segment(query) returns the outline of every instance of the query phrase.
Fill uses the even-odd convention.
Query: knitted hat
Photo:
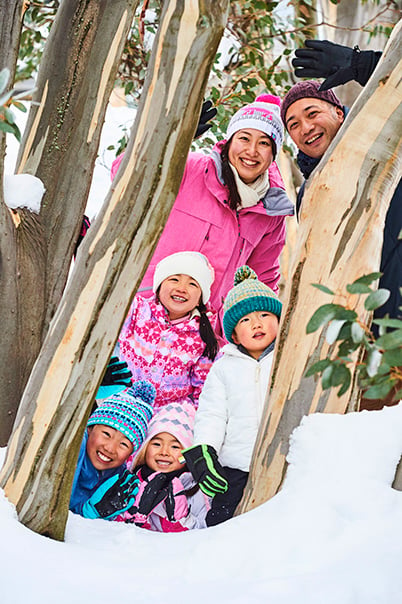
[[[266,134],[275,144],[275,153],[278,152],[283,142],[284,134],[284,129],[280,114],[280,98],[276,96],[268,94],[262,94],[252,103],[243,107],[236,112],[231,119],[228,126],[226,137],[230,139],[234,133],[242,129],[250,128],[259,130]]]
[[[287,93],[282,101],[281,110],[281,118],[286,128],[286,114],[288,109],[293,103],[302,98],[316,98],[327,102],[343,110],[343,105],[332,89],[321,91],[319,90],[320,86],[320,82],[312,80],[297,82]]]
[[[210,292],[211,286],[214,280],[215,273],[213,268],[206,257],[202,253],[191,251],[185,251],[172,254],[164,258],[156,265],[153,281],[153,291],[156,292],[163,281],[167,278],[173,275],[184,274],[189,276],[197,281],[202,291],[202,299],[205,305],[210,297]]]
[[[112,396],[108,399],[105,399],[91,415],[87,424],[89,426],[97,424],[107,425],[119,431],[132,442],[135,451],[140,448],[147,434],[148,424],[153,414],[153,409],[152,405],[154,401],[156,393],[155,387],[149,382],[145,380],[141,380],[136,382],[128,389]]]
[[[132,468],[136,467],[145,463],[145,457],[147,445],[151,439],[162,432],[166,432],[172,435],[180,442],[184,449],[190,447],[193,443],[193,435],[194,421],[196,409],[193,405],[184,402],[182,403],[170,403],[158,409],[149,425],[148,434],[140,450],[137,454],[132,465]]]
[[[272,313],[279,317],[282,309],[282,304],[274,292],[266,285],[258,280],[256,273],[249,266],[245,265],[237,269],[234,280],[234,286],[227,295],[223,307],[223,328],[227,340],[233,342],[232,335],[235,327],[240,319],[251,312],[260,311],[267,311]]]

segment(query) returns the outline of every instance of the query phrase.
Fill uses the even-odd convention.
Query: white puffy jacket
[[[242,470],[248,472],[264,405],[273,358],[273,350],[259,361],[242,352],[233,344],[229,343],[222,348],[223,356],[214,363],[208,375],[199,399],[199,407],[196,413],[194,431],[194,444],[207,444],[213,446],[217,451],[221,465]]]

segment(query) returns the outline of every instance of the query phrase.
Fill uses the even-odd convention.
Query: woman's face
[[[259,130],[253,129],[244,129],[235,133],[232,138],[229,149],[228,156],[230,162],[236,169],[241,179],[247,184],[254,182],[257,178],[267,170],[273,160],[273,150],[272,143],[269,137]]]

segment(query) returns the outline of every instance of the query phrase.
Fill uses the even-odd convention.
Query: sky
[[[2,604],[74,604],[122,602],[136,604],[206,604],[263,604],[400,604],[402,597],[402,493],[390,488],[402,449],[402,404],[379,411],[366,411],[344,415],[317,413],[304,418],[291,437],[288,472],[282,490],[268,502],[248,513],[215,527],[174,534],[155,533],[130,525],[99,520],[91,520],[69,513],[65,542],[56,542],[31,531],[18,522],[14,508],[0,490],[0,596]],[[6,450],[0,449],[0,464]]]

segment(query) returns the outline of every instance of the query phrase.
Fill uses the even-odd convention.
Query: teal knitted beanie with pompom
[[[260,311],[265,311],[273,313],[279,318],[282,310],[282,304],[276,294],[266,285],[258,280],[257,274],[249,266],[245,265],[237,269],[234,279],[234,287],[230,290],[225,299],[223,307],[223,328],[227,340],[233,342],[232,335],[235,327],[240,319],[251,312]]]
[[[109,426],[121,432],[124,436],[128,438],[133,445],[133,452],[137,451],[141,446],[147,435],[149,421],[151,420],[153,413],[153,405],[156,394],[156,390],[152,383],[145,380],[141,380],[134,382],[131,387],[102,401],[96,409],[91,415],[86,426],[100,424]]]

